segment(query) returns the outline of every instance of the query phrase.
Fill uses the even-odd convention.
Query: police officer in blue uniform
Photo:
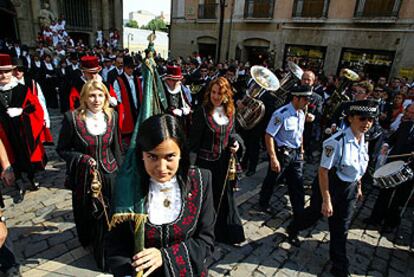
[[[305,119],[304,109],[308,104],[311,99],[312,93],[312,87],[305,85],[295,87],[291,92],[292,97],[291,102],[275,111],[272,116],[267,127],[265,137],[265,142],[269,158],[269,168],[261,189],[259,202],[260,207],[263,211],[270,212],[269,202],[273,192],[274,184],[275,186],[283,175],[286,179],[287,185],[294,216],[302,212],[304,208],[303,167],[303,151],[302,142]]]
[[[368,142],[365,141],[365,134],[371,127],[378,112],[378,106],[376,101],[372,100],[359,100],[353,102],[348,106],[347,117],[349,124],[347,128],[336,133],[323,143],[323,150],[318,175],[313,184],[311,200],[311,204],[300,216],[295,218],[290,224],[287,229],[289,240],[294,246],[299,246],[299,241],[297,237],[298,232],[311,226],[322,216],[328,217],[329,221],[330,241],[330,258],[333,265],[330,272],[335,276],[349,276],[348,269],[349,264],[346,254],[346,243],[347,235],[353,212],[353,207],[356,200],[362,198],[361,179],[367,169],[368,161]]]

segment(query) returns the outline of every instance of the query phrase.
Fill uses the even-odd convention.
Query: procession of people
[[[365,186],[378,185],[380,193],[371,215],[365,221],[385,233],[397,228],[413,194],[414,108],[414,84],[401,77],[399,85],[387,84],[386,78],[370,79],[369,74],[342,69],[340,76],[328,76],[309,70],[306,65],[285,61],[286,68],[262,70],[263,65],[255,65],[258,71],[250,70],[250,64],[236,61],[215,64],[208,58],[196,53],[189,57],[164,60],[155,53],[153,36],[145,53],[135,53],[100,43],[91,49],[81,43],[63,55],[56,43],[57,52],[50,53],[42,48],[20,55],[9,53],[0,54],[0,127],[1,179],[5,185],[16,185],[15,203],[23,201],[27,189],[38,190],[41,186],[36,177],[44,171],[47,161],[44,145],[54,143],[58,154],[66,163],[65,188],[72,191],[74,218],[79,241],[85,247],[90,246],[97,265],[103,271],[119,276],[132,276],[134,272],[144,271],[144,276],[207,276],[206,259],[212,255],[215,243],[238,245],[246,240],[234,193],[241,189],[240,180],[256,173],[260,152],[266,152],[269,164],[255,209],[264,214],[273,214],[271,200],[274,188],[286,183],[293,216],[287,230],[289,244],[300,246],[300,231],[310,227],[323,216],[329,218],[331,273],[335,276],[349,276],[349,260],[346,254],[346,243],[356,200],[362,199]],[[114,225],[111,216],[116,215],[122,199],[123,183],[119,181],[131,164],[138,179],[130,191],[141,191],[142,212],[126,209]],[[312,185],[311,205],[305,208],[304,163],[319,163],[318,173]],[[53,141],[50,132],[50,112],[64,114],[58,141]],[[391,160],[387,156],[403,155],[405,160],[395,168],[388,166],[388,173],[395,173],[398,177],[385,175],[380,169]],[[279,79],[276,90],[269,90],[267,85],[269,78]],[[1,263],[4,273],[17,265],[13,259],[9,264]],[[138,243],[137,229],[141,228],[143,239]],[[5,248],[0,244],[2,259]]]

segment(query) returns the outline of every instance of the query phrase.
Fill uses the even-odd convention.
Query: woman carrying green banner
[[[155,115],[143,122],[140,126],[136,141],[137,173],[141,179],[141,185],[145,198],[145,207],[148,219],[144,226],[145,233],[144,250],[137,252],[134,248],[135,237],[134,222],[126,221],[116,226],[109,234],[106,241],[108,262],[111,273],[115,276],[132,276],[139,271],[144,271],[144,276],[207,276],[205,261],[212,253],[214,245],[214,223],[215,217],[211,187],[211,175],[209,171],[190,166],[184,133],[174,117],[170,115]]]

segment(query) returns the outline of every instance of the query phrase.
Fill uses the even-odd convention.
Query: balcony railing
[[[359,0],[355,12],[355,17],[365,17],[369,18],[376,17],[397,17],[400,9],[401,0]]]
[[[274,0],[246,0],[245,3],[244,17],[247,18],[269,18],[269,19],[273,17],[273,14]]]
[[[329,0],[296,0],[294,4],[293,15],[293,17],[309,17],[316,18],[327,17],[328,10],[329,4]]]
[[[217,19],[217,10],[218,4],[214,3],[210,3],[212,4],[201,4],[199,5],[198,14],[198,18],[201,19]]]

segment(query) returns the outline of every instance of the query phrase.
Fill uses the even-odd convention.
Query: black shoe
[[[24,199],[25,194],[25,190],[23,189],[18,189],[17,195],[13,198],[13,202],[16,204],[17,204],[21,203]]]
[[[31,181],[30,179],[31,186],[30,190],[32,191],[36,191],[39,190],[40,186],[40,182],[34,179],[32,179]]]
[[[333,276],[338,277],[347,277],[352,275],[347,271],[349,270],[341,270],[335,267],[331,267],[330,272]]]
[[[290,226],[289,225],[286,229],[288,236],[288,241],[292,246],[299,247],[301,242],[300,241],[298,237],[297,232],[291,230]]]

